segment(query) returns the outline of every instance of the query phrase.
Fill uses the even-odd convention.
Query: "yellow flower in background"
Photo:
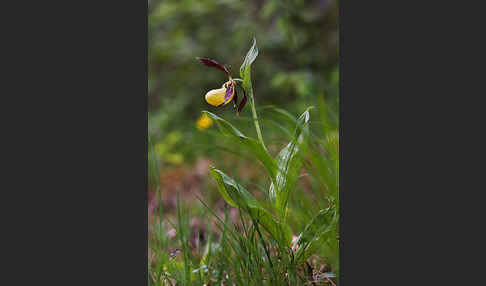
[[[213,123],[212,119],[205,113],[201,115],[201,116],[197,121],[196,125],[197,125],[198,130],[202,131],[206,129],[212,125]]]

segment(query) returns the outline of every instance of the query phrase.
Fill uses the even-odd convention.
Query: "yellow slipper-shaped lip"
[[[205,100],[211,105],[218,107],[222,106],[226,104],[232,100],[235,92],[234,89],[234,85],[232,81],[227,81],[229,82],[224,83],[222,87],[219,89],[214,89],[207,92],[205,96]]]

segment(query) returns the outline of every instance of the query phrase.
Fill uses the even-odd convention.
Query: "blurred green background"
[[[206,67],[196,61],[195,57],[210,57],[226,65],[234,77],[239,77],[239,68],[254,36],[257,40],[259,54],[251,69],[257,110],[262,121],[262,131],[271,151],[274,144],[277,151],[285,138],[273,119],[266,113],[265,106],[272,105],[285,109],[296,116],[300,114],[310,105],[316,105],[319,97],[324,97],[330,113],[337,122],[338,86],[338,1],[318,0],[314,1],[294,0],[255,0],[247,1],[225,0],[151,0],[149,4],[149,87],[149,135],[152,146],[157,156],[162,171],[179,166],[192,166],[201,158],[215,159],[223,156],[217,138],[213,137],[214,126],[204,130],[198,130],[196,124],[202,110],[207,110],[221,116],[246,132],[249,136],[256,137],[252,124],[246,124],[251,115],[248,104],[240,116],[236,117],[231,103],[219,109],[209,105],[204,100],[205,93],[211,89],[218,88],[228,79],[223,73]],[[229,156],[226,161],[231,165],[231,160],[238,158]]]

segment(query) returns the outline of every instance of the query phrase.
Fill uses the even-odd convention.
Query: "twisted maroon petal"
[[[222,71],[227,74],[228,77],[232,77],[231,76],[228,70],[224,65],[220,64],[214,60],[212,59],[207,58],[203,58],[197,57],[196,59],[203,63],[205,65],[209,67],[213,67],[218,69]]]
[[[245,92],[244,93],[243,98],[240,103],[238,107],[238,112],[239,114],[245,105],[247,101],[247,98]]]
[[[237,86],[240,86],[243,91],[243,97],[238,107],[237,113],[239,114],[245,105],[247,101],[246,91],[245,90],[240,82],[235,82],[239,85]]]
[[[237,111],[237,103],[238,101],[237,90],[235,86],[233,101],[233,103],[235,111]]]

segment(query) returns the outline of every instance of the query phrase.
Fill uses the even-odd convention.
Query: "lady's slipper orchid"
[[[214,60],[207,58],[196,58],[200,61],[207,66],[216,68],[222,71],[227,75],[229,80],[223,84],[221,88],[217,89],[213,89],[206,93],[205,98],[206,102],[213,106],[220,107],[225,105],[233,100],[234,107],[238,115],[246,103],[247,99],[246,97],[246,93],[240,82],[233,80],[230,73],[227,68],[223,65],[218,63]],[[236,85],[240,86],[243,91],[243,98],[238,106],[238,100],[236,88]]]

